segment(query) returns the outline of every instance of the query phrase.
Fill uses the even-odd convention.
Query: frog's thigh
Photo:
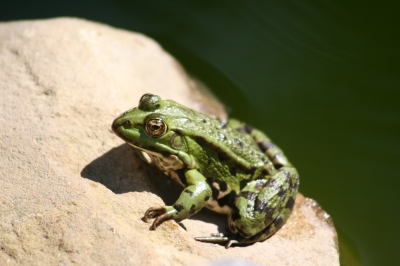
[[[264,240],[273,234],[282,226],[289,216],[293,207],[298,185],[298,178],[296,170],[292,167],[282,167],[278,172],[269,179],[255,180],[248,183],[239,194],[235,202],[235,206],[229,218],[229,225],[232,232],[237,232],[247,239],[239,242],[248,243]]]

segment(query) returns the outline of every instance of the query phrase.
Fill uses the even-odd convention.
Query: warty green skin
[[[168,219],[181,221],[200,211],[204,207],[228,215],[228,223],[231,234],[224,235],[220,234],[207,237],[197,237],[197,241],[226,243],[227,248],[234,244],[248,244],[267,239],[283,226],[292,211],[299,184],[299,177],[296,170],[289,162],[281,150],[262,132],[234,119],[225,124],[215,119],[170,100],[162,100],[158,95],[146,94],[141,97],[138,107],[128,110],[113,121],[112,128],[115,134],[137,149],[148,153],[156,165],[185,188],[173,206],[151,207],[145,212],[144,219],[155,218],[152,226],[153,230],[161,222]]]

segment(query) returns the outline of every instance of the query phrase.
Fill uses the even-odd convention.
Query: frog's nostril
[[[123,124],[127,126],[132,126],[132,122],[130,120],[126,120]]]

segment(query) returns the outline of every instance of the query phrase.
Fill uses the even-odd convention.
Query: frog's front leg
[[[143,218],[144,221],[147,222],[149,218],[157,218],[153,221],[152,228],[154,231],[158,224],[165,220],[172,219],[178,222],[183,220],[191,216],[201,210],[205,205],[212,194],[211,189],[206,181],[205,177],[195,169],[191,169],[187,171],[186,170],[185,174],[187,186],[181,194],[177,201],[171,206],[157,207],[152,207],[147,210]]]

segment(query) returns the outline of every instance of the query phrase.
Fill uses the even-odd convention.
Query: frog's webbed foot
[[[168,219],[169,218],[167,210],[163,207],[150,207],[145,213],[143,218],[141,219],[145,222],[148,222],[148,219],[156,218],[153,222],[151,228],[152,230],[156,230],[157,224],[158,224],[164,220]]]
[[[221,244],[222,243],[226,243],[225,247],[226,249],[230,248],[233,244],[239,244],[239,242],[234,238],[235,236],[235,234],[229,234],[225,235],[222,233],[218,233],[214,234],[211,234],[211,236],[199,237],[195,237],[194,239],[201,242],[213,243],[217,243]]]

